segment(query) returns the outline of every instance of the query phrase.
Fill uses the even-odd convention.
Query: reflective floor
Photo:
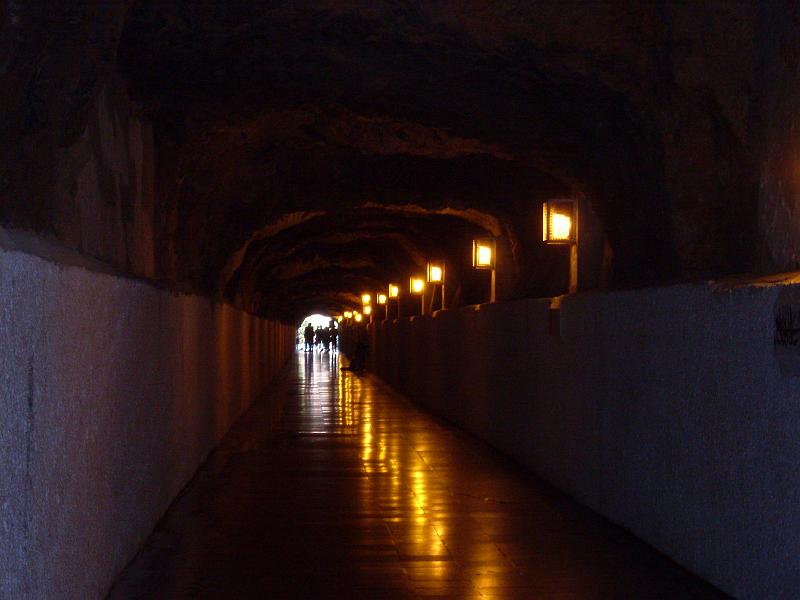
[[[475,440],[428,415],[368,377],[359,377],[338,369],[336,355],[301,353],[277,393],[285,396],[284,412],[276,426],[266,406],[258,405],[241,420],[163,520],[111,593],[109,598],[223,598],[227,599],[326,598],[392,599],[396,598],[643,599],[723,598],[719,593],[638,541],[540,483]]]

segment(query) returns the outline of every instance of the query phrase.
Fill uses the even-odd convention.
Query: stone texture
[[[452,264],[465,264],[460,242],[478,233],[498,234],[506,251],[502,298],[559,294],[561,257],[539,243],[538,202],[553,196],[580,197],[596,217],[606,254],[587,285],[625,286],[748,271],[795,268],[793,115],[797,87],[792,28],[797,12],[794,2],[719,1],[696,3],[585,3],[489,1],[278,3],[144,1],[91,3],[54,1],[30,4],[7,3],[0,7],[0,99],[0,223],[47,233],[124,271],[225,298],[252,312],[296,318],[316,309],[340,310],[361,290],[421,266],[427,254],[443,254]],[[460,275],[461,300],[476,301],[469,272]],[[301,214],[314,216],[282,228]]]
[[[293,348],[294,332],[290,327],[257,318],[197,296],[175,295],[142,282],[72,266],[59,265],[18,251],[0,250],[0,406],[4,415],[0,429],[0,598],[99,598],[105,594],[113,578],[131,558],[169,504],[242,411],[276,374]]]
[[[372,368],[393,386],[533,469],[536,473],[737,598],[796,598],[800,592],[800,525],[798,463],[800,450],[795,432],[799,421],[797,378],[781,375],[781,358],[774,349],[775,307],[782,285],[767,281],[729,285],[698,285],[565,297],[559,310],[560,334],[552,333],[549,299],[511,302],[437,313],[434,317],[378,323],[371,330]]]

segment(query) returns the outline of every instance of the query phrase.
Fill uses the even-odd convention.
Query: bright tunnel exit
[[[338,351],[339,323],[331,315],[313,314],[304,318],[297,332],[296,340],[298,350],[308,352],[316,351],[321,352],[329,352],[333,353]]]

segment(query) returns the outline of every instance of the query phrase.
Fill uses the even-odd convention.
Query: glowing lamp
[[[495,269],[496,244],[494,239],[489,238],[473,239],[473,267],[477,269]]]
[[[543,204],[543,241],[554,244],[574,244],[576,241],[576,226],[575,203],[572,201],[548,201]]]
[[[336,317],[336,319],[340,324],[343,321],[343,317],[344,316],[340,315]]]
[[[362,304],[366,306],[370,304],[371,302],[371,296],[369,293],[365,293],[361,295]]]
[[[410,282],[409,289],[412,294],[421,294],[424,292],[425,284],[425,280],[420,277],[411,277]]]
[[[368,315],[367,316],[371,315],[372,309],[371,305],[366,305],[363,309],[364,315]]]
[[[437,262],[429,262],[427,266],[427,282],[429,283],[440,284],[444,282],[444,264]]]
[[[399,297],[399,288],[400,287],[395,284],[389,284],[388,289],[388,296],[393,299]]]
[[[387,302],[387,296],[388,295],[380,293],[382,294],[377,294],[376,298],[377,304],[381,305],[385,305]]]
[[[353,312],[351,311],[345,311],[344,313],[344,317],[348,319],[354,318],[353,317]]]
[[[356,322],[361,322],[363,318],[361,314],[359,313],[355,313],[354,318]]]

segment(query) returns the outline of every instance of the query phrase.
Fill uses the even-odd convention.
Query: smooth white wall
[[[0,536],[0,599],[103,598],[117,573],[130,560],[162,514],[229,427],[284,364],[293,349],[294,328],[263,320],[197,296],[175,295],[140,282],[73,266],[64,266],[21,252],[0,249]]]
[[[800,590],[800,379],[781,375],[773,346],[775,328],[773,310],[782,285],[747,285],[725,290],[707,284],[566,297],[560,312],[560,335],[549,332],[549,300],[525,300],[441,312],[431,317],[375,324],[372,328],[372,368],[392,385],[520,461],[538,474],[734,596],[744,598],[799,598]]]

